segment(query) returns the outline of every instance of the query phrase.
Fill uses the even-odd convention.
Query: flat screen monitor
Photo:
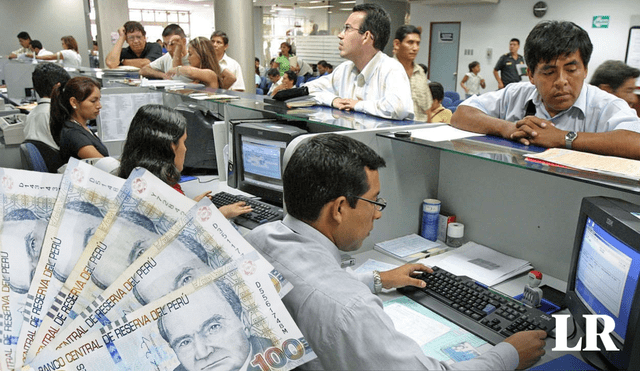
[[[600,369],[640,369],[640,330],[638,321],[640,316],[640,297],[638,287],[640,272],[640,206],[622,200],[603,197],[590,197],[583,199],[576,233],[567,293],[567,305],[576,323],[583,331],[587,331],[584,315],[606,315],[614,320],[615,327],[610,336],[618,351],[608,351],[598,337],[598,351],[582,351],[582,357]],[[603,331],[603,322],[598,321],[598,333]]]
[[[238,184],[237,188],[260,198],[264,201],[277,206],[282,206],[283,200],[283,185],[282,181],[283,165],[283,157],[287,146],[295,137],[308,132],[297,127],[285,124],[271,122],[269,123],[242,123],[234,126],[234,146]]]

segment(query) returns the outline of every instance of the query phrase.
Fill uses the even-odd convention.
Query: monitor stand
[[[619,370],[611,364],[600,352],[596,351],[587,351],[581,350],[580,354],[584,361],[585,361],[592,366],[599,370],[615,371]]]

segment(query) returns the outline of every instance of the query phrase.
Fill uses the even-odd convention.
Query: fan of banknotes
[[[290,370],[316,357],[280,300],[292,287],[257,251],[250,246],[207,198],[197,203],[181,194],[142,168],[135,169],[127,180],[111,175],[83,162],[71,159],[64,174],[51,174],[0,168],[0,251],[2,270],[1,316],[0,332],[2,336],[1,370],[192,370],[210,369],[231,370]]]

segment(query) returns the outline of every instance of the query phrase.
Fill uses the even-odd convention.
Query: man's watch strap
[[[573,141],[577,138],[578,134],[577,133],[573,131],[569,131],[565,136],[565,147],[568,149],[572,149],[572,145]]]
[[[382,282],[380,274],[380,272],[376,270],[374,270],[373,273],[373,282],[374,290],[376,294],[382,292]]]

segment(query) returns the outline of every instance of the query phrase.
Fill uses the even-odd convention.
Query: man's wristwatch
[[[572,149],[572,145],[573,141],[577,138],[578,134],[577,133],[573,131],[569,131],[565,136],[565,147],[568,149]]]
[[[373,282],[374,290],[376,294],[381,292],[383,287],[382,286],[382,282],[381,277],[379,271],[375,270],[373,272]]]

